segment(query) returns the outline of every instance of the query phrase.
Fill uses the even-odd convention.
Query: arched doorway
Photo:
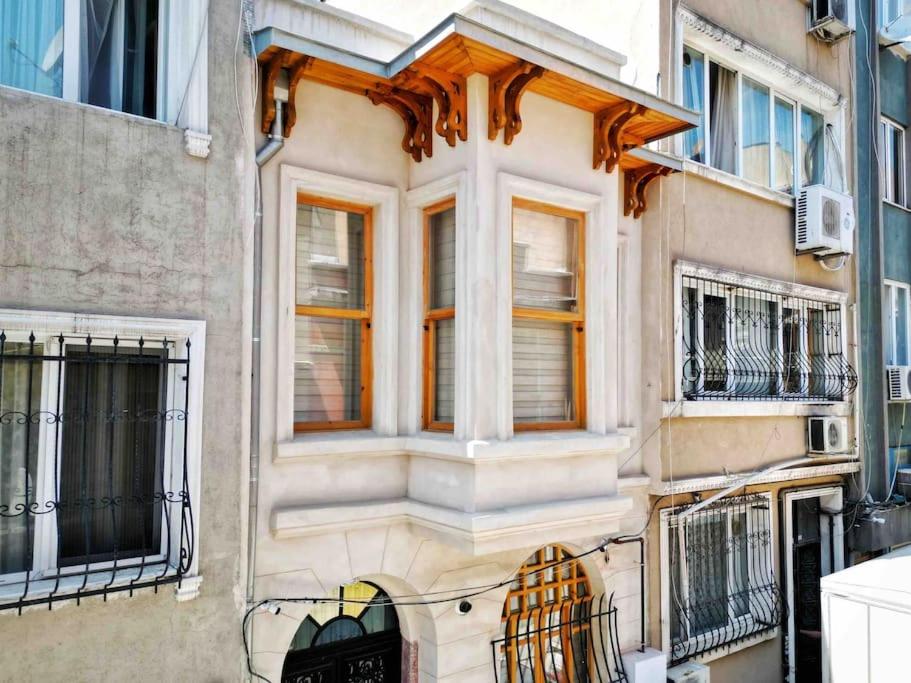
[[[317,604],[298,628],[285,659],[282,674],[282,683],[398,683],[401,679],[401,637],[397,615],[388,595],[380,588],[370,583],[360,582],[336,588],[329,597],[338,600]]]
[[[500,683],[562,683],[593,680],[594,652],[589,623],[592,595],[590,583],[581,563],[562,546],[552,545],[538,550],[520,569],[508,592],[503,611],[504,638],[500,639],[497,678]]]

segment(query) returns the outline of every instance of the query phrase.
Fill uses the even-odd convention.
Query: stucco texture
[[[0,613],[0,681],[237,681],[243,666],[238,588],[242,565],[242,495],[248,419],[243,403],[249,355],[244,332],[246,263],[244,242],[252,223],[248,186],[250,156],[242,139],[235,106],[233,50],[237,25],[236,4],[212,3],[209,21],[209,103],[211,155],[206,161],[185,153],[183,130],[154,122],[0,87],[0,307],[123,315],[203,319],[208,323],[203,414],[189,417],[204,421],[200,501],[194,501],[202,588],[198,599],[177,603],[172,585],[134,595],[119,594],[104,602],[98,597],[48,608]],[[243,93],[247,66],[239,66]]]

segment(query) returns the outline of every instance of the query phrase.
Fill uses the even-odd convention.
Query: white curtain
[[[738,114],[737,101],[737,80],[736,73],[712,63],[714,75],[713,88],[710,94],[711,104],[711,166],[730,173],[736,173],[737,145],[737,118]]]

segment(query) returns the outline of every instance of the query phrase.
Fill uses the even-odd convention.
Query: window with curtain
[[[794,194],[795,178],[799,178],[801,186],[826,182],[826,126],[822,115],[804,106],[756,79],[723,66],[708,55],[684,44],[682,60],[682,97],[684,105],[701,113],[700,126],[683,133],[684,155],[688,158],[785,193]],[[841,175],[841,169],[833,167],[838,155],[831,154],[833,166],[828,175],[833,178]]]
[[[424,427],[428,429],[450,431],[454,425],[455,334],[455,203],[452,198],[442,203],[426,209],[424,213],[424,289],[425,315],[423,324],[424,334],[424,396],[423,417]]]
[[[358,428],[369,426],[370,416],[371,238],[371,212],[369,208],[349,205],[318,198],[300,196],[298,201],[296,235],[294,425],[297,431]]]
[[[515,429],[578,427],[584,423],[584,214],[516,198],[513,207],[512,225],[513,241],[512,282],[513,288],[512,353],[513,361],[513,414]]]
[[[65,78],[72,78],[80,102],[151,118],[158,116],[159,100],[158,83],[164,55],[160,52],[160,34],[165,4],[157,0],[75,0],[77,11],[67,16],[64,12],[65,0],[4,0],[0,5],[0,83],[48,95],[63,96]],[[65,50],[64,34],[70,32],[78,36],[78,52]],[[78,64],[76,69],[66,69],[74,76],[66,76],[64,62]]]
[[[885,365],[911,365],[909,354],[909,308],[911,304],[911,288],[907,283],[887,282],[884,286],[883,309],[883,317],[885,345]]]
[[[895,204],[905,205],[905,171],[904,128],[885,118],[880,123],[881,152],[880,157],[881,169],[882,191],[883,199]]]
[[[63,96],[64,0],[3,0],[0,4],[0,84],[53,96]]]

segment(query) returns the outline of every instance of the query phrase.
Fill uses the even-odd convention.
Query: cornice
[[[775,72],[778,76],[794,86],[804,89],[825,100],[832,106],[841,106],[844,100],[837,90],[810,74],[796,67],[765,49],[754,44],[727,30],[693,11],[684,5],[679,5],[677,13],[679,20],[691,30],[720,43],[725,47],[736,52],[741,56]]]

